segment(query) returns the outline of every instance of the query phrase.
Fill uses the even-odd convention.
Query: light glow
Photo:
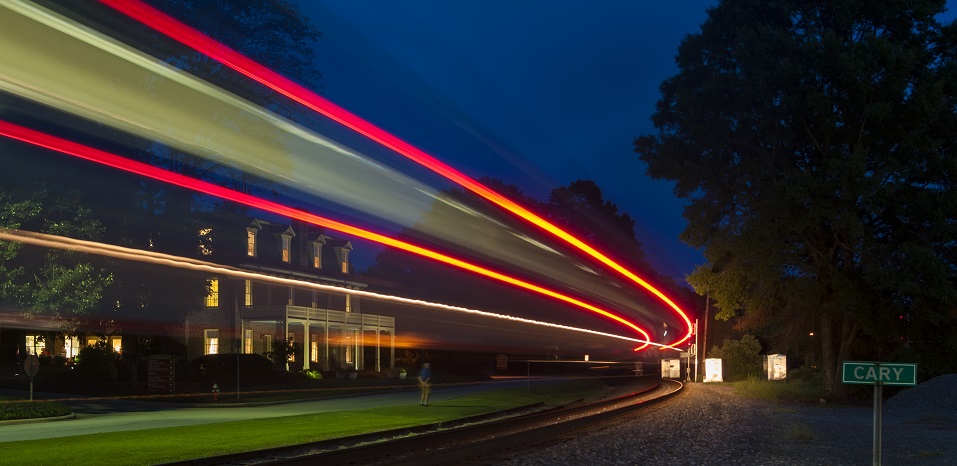
[[[639,339],[588,329],[456,306],[348,288],[268,275],[190,258],[96,242],[36,232],[31,232],[13,229],[0,228],[0,240],[16,242],[36,246],[66,250],[189,270],[242,279],[273,283],[286,286],[294,286],[353,295],[374,299],[401,303],[469,314],[583,333],[622,340],[661,346],[646,339]]]
[[[619,323],[635,331],[644,337],[642,341],[651,341],[648,333],[633,323],[613,313],[559,292],[477,265],[416,245],[360,228],[312,214],[277,203],[165,170],[157,167],[127,159],[107,152],[0,120],[0,135],[101,164],[252,207],[334,230],[425,257],[524,289],[568,303]],[[639,348],[648,347],[647,342]]]
[[[655,296],[675,312],[683,321],[688,329],[686,334],[667,346],[674,346],[690,339],[692,334],[692,324],[687,314],[662,292],[645,280],[596,249],[525,208],[421,150],[312,92],[306,88],[220,43],[158,10],[138,0],[100,0],[101,2],[167,36],[207,56],[302,105],[323,115],[439,174],[571,245],[632,281]]]

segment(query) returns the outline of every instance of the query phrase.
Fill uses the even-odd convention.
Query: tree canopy
[[[724,319],[741,313],[744,325],[771,331],[781,346],[818,330],[826,393],[841,392],[836,380],[840,361],[853,356],[889,360],[907,357],[932,374],[954,369],[943,354],[957,352],[957,241],[957,188],[957,26],[937,21],[944,0],[799,2],[783,0],[726,0],[711,9],[699,32],[685,37],[676,56],[679,73],[664,81],[653,121],[658,133],[637,138],[635,145],[651,176],[676,181],[675,194],[690,201],[684,213],[689,223],[681,239],[703,250],[710,263],[695,270],[688,279],[700,294],[710,294]]]

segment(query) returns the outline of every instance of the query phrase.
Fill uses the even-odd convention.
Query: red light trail
[[[650,335],[635,324],[615,314],[567,295],[432,250],[360,228],[312,214],[287,206],[149,165],[131,160],[94,148],[0,120],[0,135],[76,157],[228,200],[335,230],[350,235],[393,247],[503,282],[568,303],[622,324],[642,335],[646,343],[638,348],[647,347],[650,342]]]
[[[160,11],[138,0],[99,0],[104,4],[185,45],[275,91],[426,167],[571,245],[639,285],[673,310],[684,322],[688,330],[683,337],[668,346],[675,346],[690,339],[693,327],[687,314],[668,297],[652,285],[612,259],[577,238],[525,208],[478,182],[470,177],[395,136],[381,129],[285,77]]]

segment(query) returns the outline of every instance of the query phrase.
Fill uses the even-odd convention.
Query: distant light
[[[814,332],[810,332],[809,335],[810,336],[814,336]]]
[[[589,355],[587,354],[585,355],[584,356],[584,361],[587,362],[589,361]]]

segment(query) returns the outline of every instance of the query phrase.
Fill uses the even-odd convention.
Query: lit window
[[[252,354],[253,350],[253,330],[244,330],[243,349],[243,354]]]
[[[36,355],[41,355],[45,349],[45,341],[43,337],[39,335],[26,335],[26,348],[27,354]]]
[[[294,335],[290,334],[288,337],[288,346],[291,346],[290,347],[294,345],[295,337]],[[294,351],[289,357],[287,361],[291,362],[295,362],[296,360],[296,355]]]
[[[109,342],[114,352],[118,353],[122,353],[122,336],[109,336]]]
[[[318,361],[318,343],[316,340],[316,335],[312,335],[312,339],[310,343],[310,361]]]
[[[314,242],[312,246],[312,266],[315,268],[321,268],[321,244]]]
[[[79,340],[74,336],[69,337],[64,337],[64,350],[66,358],[71,358],[76,357],[79,351]]]
[[[209,293],[206,298],[205,303],[206,307],[219,307],[219,294],[218,279],[210,279]]]
[[[351,295],[347,294],[346,296],[345,294],[345,312],[351,312],[352,310]]]
[[[288,293],[288,299],[287,304],[290,305],[294,305],[295,303],[295,289],[292,287],[290,287]]]
[[[253,301],[253,297],[252,284],[250,280],[245,280],[245,299],[244,301],[246,306],[251,306]]]
[[[272,346],[272,335],[262,335],[264,346],[264,352],[270,355],[273,349]]]
[[[290,262],[290,237],[286,236],[282,236],[282,262]]]
[[[207,256],[212,254],[212,234],[211,236],[212,228],[204,228],[199,231],[199,239],[198,252],[202,255]]]
[[[346,274],[349,272],[348,257],[348,251],[344,250],[342,252],[342,273]]]
[[[247,256],[254,257],[256,256],[256,234],[255,230],[249,229],[247,232]]]
[[[219,336],[218,329],[205,329],[204,334],[204,354],[208,355],[211,354],[218,354],[218,350]]]

